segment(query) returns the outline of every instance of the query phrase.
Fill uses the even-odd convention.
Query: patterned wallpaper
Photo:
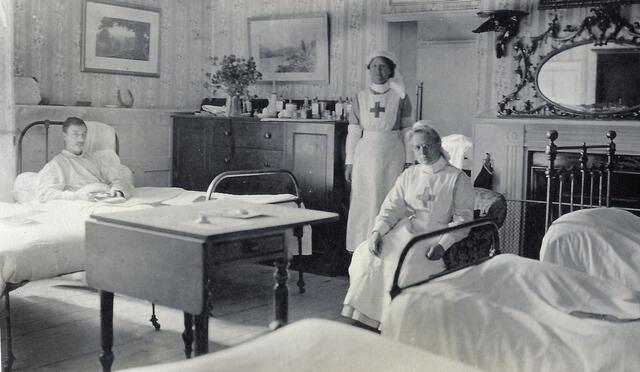
[[[12,188],[15,169],[15,157],[13,143],[14,118],[13,107],[14,95],[12,63],[13,57],[13,13],[12,8],[14,4],[10,1],[0,0],[0,90],[3,94],[0,94],[0,158],[2,161],[0,164],[0,201],[8,202],[11,201],[10,191]]]
[[[233,53],[248,57],[248,33],[247,18],[256,16],[305,14],[317,12],[327,12],[329,16],[330,79],[328,84],[324,82],[277,83],[277,91],[287,97],[317,96],[321,99],[336,99],[340,96],[351,96],[364,86],[367,80],[365,65],[367,56],[372,52],[385,46],[386,38],[382,15],[386,13],[454,9],[472,9],[477,7],[478,0],[429,0],[417,1],[363,0],[220,0],[215,2],[213,14],[213,44],[217,56]],[[271,84],[261,83],[252,88],[254,92],[261,96],[267,96],[271,89]]]
[[[42,95],[54,104],[72,105],[78,101],[91,101],[93,106],[100,106],[117,104],[116,90],[124,91],[131,90],[135,100],[134,107],[144,108],[196,109],[207,93],[202,84],[207,58],[211,53],[211,28],[212,0],[125,0],[126,3],[149,6],[161,9],[160,78],[80,72],[82,0],[15,0],[15,75],[20,76],[35,76],[40,83]]]
[[[477,8],[479,0],[431,0],[403,1],[381,0],[127,0],[123,2],[162,8],[160,78],[80,72],[80,54],[82,0],[15,0],[15,75],[20,76],[34,76],[39,80],[42,93],[53,104],[73,105],[76,101],[91,101],[94,106],[117,104],[116,91],[131,89],[135,99],[134,107],[147,108],[196,109],[203,97],[213,95],[203,87],[204,73],[210,70],[210,56],[234,53],[241,56],[248,56],[247,18],[257,16],[306,14],[314,12],[327,12],[329,16],[330,82],[316,82],[278,83],[277,90],[287,97],[317,96],[324,99],[335,99],[339,96],[353,95],[368,81],[364,64],[368,53],[385,46],[386,38],[382,14],[388,13]],[[270,83],[260,83],[253,88],[253,92],[265,97],[271,92]]]

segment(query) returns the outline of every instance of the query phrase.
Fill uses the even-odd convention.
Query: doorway
[[[415,108],[421,103],[416,102],[416,84],[423,82],[422,112],[424,119],[432,120],[441,135],[462,134],[471,138],[473,131],[472,122],[477,113],[478,98],[478,71],[479,59],[477,50],[476,35],[471,32],[478,24],[477,17],[473,11],[443,11],[407,15],[407,20],[388,22],[388,48],[400,58],[400,67],[405,79],[405,86]]]

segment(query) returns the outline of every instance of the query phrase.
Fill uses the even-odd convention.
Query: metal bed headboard
[[[612,129],[605,134],[610,143],[603,145],[588,145],[584,143],[579,146],[558,146],[554,143],[558,137],[558,133],[555,129],[546,133],[549,143],[546,148],[549,164],[545,172],[547,181],[545,219],[545,231],[548,229],[553,219],[553,206],[557,203],[557,218],[563,214],[563,206],[568,206],[570,212],[577,208],[581,209],[606,206],[610,206],[611,193],[610,189],[612,175],[614,171],[616,146],[614,140],[618,134]],[[567,168],[556,169],[555,164],[556,156],[560,150],[580,150],[580,169]],[[588,169],[588,151],[594,149],[607,149],[607,165],[602,164],[598,167],[594,165]],[[580,186],[579,204],[573,201],[576,183],[576,178],[579,178]],[[569,185],[569,201],[564,200],[563,195],[564,188],[567,181]],[[557,201],[553,200],[552,191],[554,181],[557,181]],[[588,181],[588,203],[585,203],[585,198],[587,179]],[[594,187],[597,187],[596,203],[594,203]],[[602,189],[606,178],[606,191]]]
[[[461,224],[414,236],[406,245],[401,253],[394,275],[392,287],[390,290],[390,296],[393,299],[403,291],[426,283],[430,281],[467,267],[479,264],[499,254],[500,250],[498,227],[492,219],[486,218],[482,218]],[[478,233],[477,228],[488,228],[491,234],[492,240],[492,245],[487,256],[480,257],[467,263],[448,269],[433,275],[423,280],[400,287],[399,282],[403,265],[409,252],[418,242],[448,233],[456,230],[471,229],[468,238],[473,234]]]
[[[45,138],[44,165],[49,161],[48,154],[49,156],[49,130],[50,126],[61,126],[65,123],[61,121],[42,120],[30,123],[25,128],[21,130],[17,143],[17,165],[16,163],[17,174],[22,173],[23,164],[23,141],[28,131],[34,127],[41,125],[44,126]],[[119,155],[119,142],[117,134],[115,140],[116,147],[115,152]]]
[[[281,169],[258,169],[256,170],[247,170],[229,171],[218,174],[212,181],[207,189],[206,200],[210,200],[212,193],[216,191],[218,186],[223,180],[233,178],[244,178],[250,176],[264,176],[281,174],[287,176],[294,188],[296,200],[294,200],[299,206],[301,201],[301,195],[299,185],[297,180],[293,173],[287,170]]]

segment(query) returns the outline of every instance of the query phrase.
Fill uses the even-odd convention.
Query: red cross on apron
[[[385,112],[385,108],[380,106],[380,102],[379,101],[375,102],[375,103],[374,107],[370,108],[370,112],[373,113],[375,113],[375,118],[379,118],[379,113],[381,112]]]

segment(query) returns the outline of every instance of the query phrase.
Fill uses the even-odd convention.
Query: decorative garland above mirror
[[[579,25],[566,25],[563,29],[556,15],[550,23],[549,27],[539,36],[517,38],[513,46],[517,81],[514,90],[498,102],[498,116],[533,116],[602,119],[640,119],[640,22],[631,23],[621,15],[619,5],[610,5],[592,9]]]

